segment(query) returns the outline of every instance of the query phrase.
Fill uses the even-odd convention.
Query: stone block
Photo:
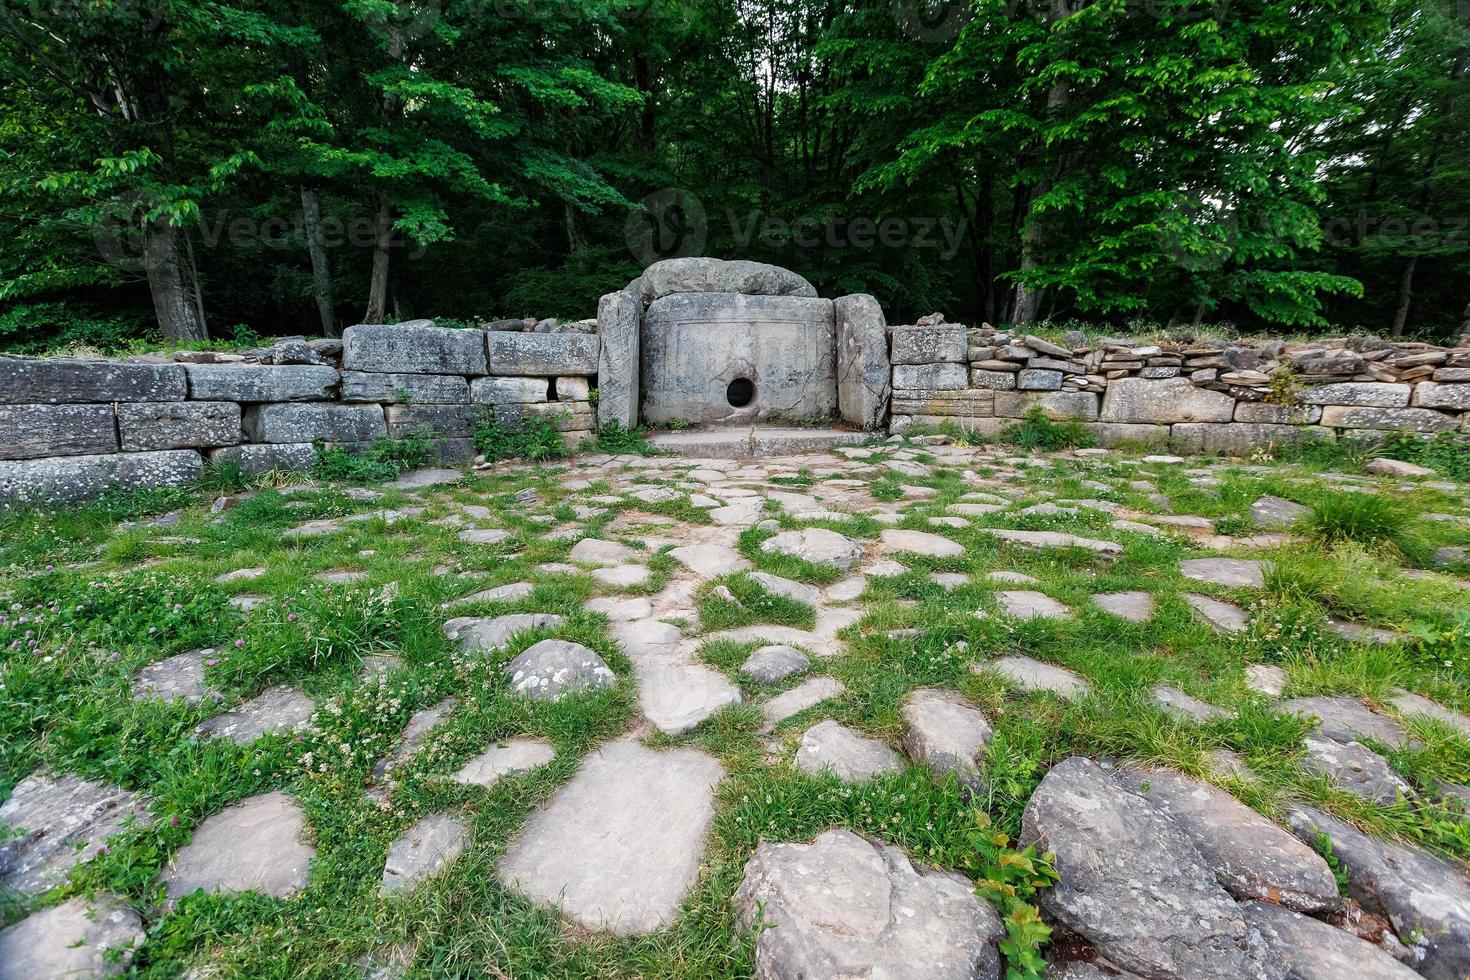
[[[1170,438],[1170,427],[1165,425],[1126,423],[1096,422],[1084,424],[1085,428],[1098,442],[1100,446],[1109,447],[1127,444],[1166,446]]]
[[[1179,376],[1181,368],[1174,366],[1146,366],[1140,369],[1140,377],[1145,379],[1156,380],[1174,378]]]
[[[361,372],[344,372],[341,377],[341,401],[351,403],[447,404],[463,404],[470,401],[470,384],[465,377],[449,375]]]
[[[986,440],[994,439],[1008,426],[1014,424],[1012,419],[988,417],[924,415],[903,415],[895,414],[893,431],[898,432],[912,425],[920,425],[933,429],[941,428],[948,429],[953,428],[967,435]],[[903,425],[898,424],[900,419],[909,420]]]
[[[994,371],[972,367],[971,374],[971,383],[973,387],[998,391],[1015,390],[1017,382],[1016,374],[1003,371]]]
[[[540,416],[553,419],[561,432],[590,431],[595,424],[590,402],[547,402],[542,403],[516,403],[498,404],[491,407],[495,418],[503,425],[512,427],[524,425],[527,420]]]
[[[241,442],[241,410],[238,404],[231,402],[180,402],[119,404],[116,410],[121,449],[128,452],[185,448],[206,448],[232,445]]]
[[[1047,417],[1056,420],[1079,419],[1085,421],[1096,421],[1099,415],[1099,396],[1090,392],[1058,392],[996,392],[994,402],[996,415],[1011,418],[1023,417],[1032,407],[1039,407]]]
[[[347,328],[343,335],[343,369],[348,371],[425,374],[486,375],[485,332],[480,330],[440,328],[427,321],[408,324],[386,325],[359,324]]]
[[[964,326],[959,324],[939,324],[931,326],[914,326],[906,325],[893,327],[891,338],[891,362],[895,364],[966,363],[967,344]]]
[[[251,406],[244,413],[243,428],[250,441],[261,443],[344,442],[370,442],[387,434],[383,409],[375,405],[309,404],[283,403]]]
[[[1260,449],[1268,451],[1273,444],[1295,443],[1308,439],[1331,440],[1335,437],[1330,429],[1319,426],[1259,423],[1179,423],[1171,427],[1171,444],[1176,450],[1194,453],[1219,453],[1247,457],[1253,450]]]
[[[1322,413],[1321,407],[1313,405],[1283,405],[1264,402],[1239,402],[1236,408],[1235,417],[1236,422],[1279,424],[1313,424],[1320,420]]]
[[[509,377],[485,377],[475,379],[471,385],[471,401],[476,404],[504,404],[544,402],[548,400],[550,382],[543,378]]]
[[[654,425],[675,420],[712,423],[744,423],[762,421],[807,421],[834,416],[837,409],[835,314],[833,302],[823,299],[684,292],[658,299],[649,306],[642,320],[640,343],[643,363],[642,419]]]
[[[464,405],[410,405],[388,405],[385,410],[388,435],[396,439],[418,432],[428,432],[436,437],[450,439],[467,439],[471,437],[475,420],[480,410],[478,406]]]
[[[449,465],[465,464],[473,461],[479,453],[473,439],[438,439],[433,444],[431,461]]]
[[[1236,401],[1228,395],[1196,387],[1187,380],[1180,378],[1160,380],[1121,378],[1109,383],[1101,408],[1099,419],[1106,422],[1145,423],[1152,424],[1182,422],[1230,422],[1234,416]]]
[[[598,371],[601,343],[598,335],[575,333],[526,333],[497,331],[486,333],[488,348],[488,369],[476,373],[509,376],[528,376],[595,375]]]
[[[987,390],[963,389],[954,391],[895,391],[893,399],[893,411],[897,414],[933,416],[957,416],[992,417],[996,414],[994,408],[995,393]]]
[[[577,376],[557,377],[552,385],[556,401],[586,401],[590,400],[591,386],[587,377]]]
[[[1412,388],[1406,384],[1367,382],[1344,382],[1320,385],[1309,389],[1301,394],[1300,399],[1303,403],[1317,405],[1399,408],[1408,406]]]
[[[892,372],[888,351],[886,321],[880,305],[874,297],[864,294],[855,294],[834,299],[833,306],[836,329],[837,359],[837,398],[839,414],[843,420],[869,431],[880,431],[886,419],[891,392]]]
[[[1052,358],[1033,357],[1028,360],[1026,367],[1031,370],[1060,372],[1065,375],[1085,374],[1083,366],[1074,362]]]
[[[1062,384],[1063,374],[1059,371],[1035,369],[1024,369],[1017,374],[1017,388],[1021,390],[1050,391],[1060,390]]]
[[[231,401],[249,403],[310,401],[329,399],[339,380],[338,372],[333,367],[318,365],[297,365],[275,366],[232,364],[191,364],[184,366],[188,380],[188,397],[194,400]]]
[[[726,260],[704,257],[690,257],[663,260],[650,265],[635,283],[642,303],[650,303],[659,298],[678,293],[730,293],[764,296],[786,296],[815,298],[818,292],[807,280],[789,270],[768,264],[744,260]]]
[[[1424,381],[1415,386],[1413,395],[1412,404],[1417,407],[1445,409],[1457,411],[1470,411],[1470,384],[1449,384],[1430,381]]]
[[[310,471],[315,464],[317,457],[315,445],[308,443],[245,444],[209,450],[207,454],[210,464],[217,466],[226,465],[237,466],[245,475],[254,475],[274,471],[298,473]]]
[[[187,397],[184,367],[174,364],[143,364],[88,358],[53,358],[37,359],[0,355],[0,403],[52,404],[182,400]]]
[[[933,364],[894,365],[892,383],[894,390],[918,390],[922,389],[942,391],[963,389],[969,386],[969,372],[965,364],[949,363],[937,363]]]
[[[601,424],[615,423],[626,429],[634,429],[638,423],[640,363],[640,327],[643,308],[642,300],[628,289],[601,296],[598,308],[599,335],[601,340],[598,358],[598,419]]]
[[[0,404],[0,459],[29,459],[42,457],[110,453],[118,449],[114,411],[112,405],[58,404]]]
[[[202,475],[203,459],[195,450],[169,450],[165,451],[56,457],[28,460],[0,461],[0,502],[12,504],[72,502],[96,498],[111,488],[127,490],[182,486],[197,480]]]
[[[1323,408],[1321,425],[1337,428],[1368,429],[1392,431],[1435,432],[1453,430],[1459,426],[1459,418],[1432,409],[1424,408],[1388,408],[1329,405]]]

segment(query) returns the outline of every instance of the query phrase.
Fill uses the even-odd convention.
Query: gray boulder
[[[1346,822],[1308,807],[1296,806],[1287,813],[1287,822],[1299,838],[1317,848],[1320,834],[1330,839],[1333,854],[1347,873],[1349,894],[1370,912],[1384,916],[1412,952],[1411,966],[1429,980],[1461,980],[1470,974],[1470,882],[1462,870],[1420,848],[1373,839]]]
[[[239,405],[232,402],[194,402],[184,402],[119,404],[116,409],[121,448],[124,452],[200,447],[219,447],[237,444],[241,441],[241,411]]]
[[[789,980],[793,978],[909,978],[929,980],[993,980],[1000,975],[1000,958],[995,944],[1005,935],[999,917],[988,903],[975,895],[971,881],[957,874],[917,869],[898,846],[871,843],[845,830],[829,830],[811,843],[762,843],[747,864],[734,900],[742,927],[763,926],[755,941],[755,976],[761,980]]]
[[[71,868],[94,857],[110,837],[126,830],[131,822],[142,828],[151,822],[146,803],[132,792],[66,774],[59,777],[38,773],[22,779],[0,809],[0,826],[9,827],[13,833],[0,839],[0,887],[27,895],[40,893],[64,882]]]
[[[786,555],[812,563],[846,570],[852,568],[863,555],[863,547],[861,543],[837,532],[822,528],[808,528],[798,531],[788,531],[782,532],[763,542],[761,548],[762,552]]]
[[[0,459],[29,459],[46,457],[114,453],[118,447],[114,411],[111,405],[0,404]]]
[[[147,938],[141,919],[122,897],[100,893],[94,898],[78,897],[33,914],[0,932],[0,980],[89,980],[120,975],[128,971],[136,950]]]
[[[1253,502],[1250,509],[1253,523],[1258,527],[1274,529],[1286,528],[1307,517],[1313,512],[1311,508],[1277,496],[1265,495]]]
[[[460,617],[445,623],[442,629],[447,639],[458,641],[461,650],[468,652],[490,652],[506,649],[513,637],[521,633],[555,630],[563,624],[565,618],[554,614],[539,614],[512,614],[494,617]]]
[[[1251,901],[1242,906],[1246,919],[1265,936],[1273,951],[1288,967],[1288,980],[1343,980],[1350,977],[1356,980],[1418,980],[1420,975],[1374,945],[1346,931],[1269,902]]]
[[[1143,797],[1189,839],[1221,885],[1239,900],[1260,899],[1274,902],[1302,912],[1319,913],[1332,911],[1341,904],[1337,884],[1325,860],[1286,831],[1219,788],[1169,770],[1131,770],[1119,775],[1124,786]]]
[[[768,645],[753,652],[743,663],[741,669],[743,673],[762,683],[774,684],[792,675],[806,670],[809,665],[809,658],[799,650],[785,645]]]
[[[1024,812],[1020,842],[1053,852],[1060,882],[1040,895],[1041,909],[1072,933],[1078,934],[1119,967],[1159,980],[1238,980],[1242,978],[1284,978],[1285,968],[1274,961],[1260,932],[1248,925],[1232,897],[1223,889],[1190,840],[1146,800],[1124,789],[1093,761],[1074,756],[1052,768],[1033,795]]]
[[[951,691],[920,689],[911,693],[900,710],[905,726],[902,744],[910,759],[929,768],[937,774],[955,773],[961,785],[977,791],[983,789],[979,761],[994,730],[983,714],[960,695]]]
[[[904,767],[901,757],[883,742],[865,737],[832,720],[826,720],[814,726],[805,733],[797,752],[795,761],[797,769],[810,774],[829,772],[845,782],[864,783],[877,776],[902,771]]]
[[[786,269],[767,264],[743,260],[730,261],[704,257],[664,259],[649,266],[635,283],[645,304],[674,293],[710,292],[768,296],[817,297],[817,290],[804,278]]]
[[[886,418],[892,388],[885,319],[878,301],[870,295],[856,294],[835,299],[833,305],[837,336],[837,388],[838,410],[842,419],[865,430],[876,431],[882,428]]]
[[[510,680],[515,691],[533,700],[544,701],[559,701],[572,693],[617,686],[617,679],[602,658],[589,648],[574,642],[548,639],[536,643],[513,660],[503,671]]]
[[[485,333],[479,330],[439,328],[428,320],[390,325],[360,324],[349,327],[343,333],[343,370],[350,371],[461,375],[483,375],[489,373],[486,369]]]

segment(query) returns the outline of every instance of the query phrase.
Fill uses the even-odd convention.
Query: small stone
[[[473,785],[489,788],[505,776],[530,771],[552,762],[555,757],[555,751],[549,743],[538,739],[518,738],[499,744],[493,745],[484,752],[465,763],[451,778],[454,782],[466,785]]]
[[[85,980],[117,976],[128,972],[136,950],[144,943],[146,935],[141,918],[121,897],[103,893],[92,898],[78,897],[32,914],[0,932],[0,980]]]
[[[569,556],[572,562],[606,568],[626,564],[635,560],[639,555],[634,549],[616,542],[590,538],[584,538],[572,548]]]
[[[1100,555],[1114,556],[1123,554],[1123,547],[1115,542],[1096,540],[1059,532],[1041,531],[1031,531],[995,528],[980,528],[982,532],[1010,543],[1033,548],[1078,548],[1092,551]]]
[[[253,890],[278,899],[292,895],[306,887],[309,864],[316,856],[316,849],[302,840],[309,824],[296,802],[279,791],[248,798],[207,818],[196,830],[191,841],[177,852],[162,876],[168,897],[173,901],[200,890],[232,895]]]
[[[301,691],[287,685],[280,685],[269,689],[235,709],[209,719],[196,726],[195,733],[202,736],[222,737],[243,745],[267,735],[295,732],[308,727],[315,712],[315,703]]]
[[[1043,619],[1072,619],[1072,614],[1066,606],[1041,592],[1031,591],[1004,591],[996,593],[997,601],[1008,616],[1022,620]]]
[[[1234,633],[1245,630],[1249,615],[1247,611],[1233,604],[1197,594],[1185,594],[1183,597],[1193,610],[1213,628],[1219,632]]]
[[[672,549],[669,553],[675,560],[695,574],[706,578],[711,578],[751,569],[751,564],[733,549],[723,545],[712,544],[688,545]]]
[[[1264,584],[1264,570],[1269,567],[1269,563],[1249,560],[1215,557],[1180,561],[1180,574],[1187,579],[1228,587],[1262,588]]]
[[[513,533],[502,529],[469,529],[459,533],[458,540],[465,544],[480,545],[497,545],[513,539]]]
[[[412,888],[420,882],[443,872],[466,848],[469,828],[462,820],[443,814],[431,814],[410,827],[390,848],[386,861],[379,892],[380,897],[388,897]]]
[[[645,566],[636,564],[594,569],[591,574],[594,580],[605,587],[618,589],[635,588],[644,585],[652,578],[652,571]]]
[[[1280,710],[1284,713],[1315,717],[1317,721],[1316,730],[1327,738],[1345,742],[1361,738],[1370,738],[1394,747],[1404,747],[1410,743],[1410,738],[1401,725],[1391,717],[1373,711],[1360,699],[1353,697],[1326,697],[1318,696],[1294,699],[1281,703]]]
[[[961,785],[977,791],[983,789],[979,760],[994,731],[983,714],[956,692],[919,688],[911,693],[904,703],[901,713],[905,726],[902,746],[913,763],[926,766],[937,774],[955,773]]]
[[[603,615],[613,622],[628,622],[647,619],[653,617],[653,607],[651,601],[646,598],[599,597],[587,601],[583,606],[586,611]]]
[[[821,598],[821,590],[817,587],[764,572],[753,572],[748,574],[748,578],[755,582],[767,593],[788,598],[813,606],[819,605]]]
[[[1138,591],[1126,592],[1093,596],[1093,602],[1106,613],[1136,623],[1144,623],[1153,616],[1155,609],[1155,600],[1150,593]]]
[[[477,592],[473,594],[444,604],[443,608],[449,609],[481,603],[512,603],[529,597],[534,592],[534,586],[530,583],[520,582],[497,587]]]
[[[1356,741],[1339,742],[1329,738],[1308,737],[1304,741],[1306,752],[1302,767],[1327,777],[1345,790],[1384,805],[1392,805],[1402,798],[1411,798],[1415,795],[1412,787],[1395,773],[1386,759]]]
[[[1400,691],[1389,702],[1403,714],[1432,719],[1450,727],[1466,738],[1470,738],[1470,717],[1447,709],[1433,701],[1420,695]]]
[[[1364,468],[1366,472],[1378,475],[1397,477],[1429,477],[1437,475],[1435,470],[1430,468],[1384,457],[1378,457],[1369,461]]]
[[[902,758],[892,749],[882,742],[864,737],[834,721],[828,720],[816,724],[804,734],[794,762],[799,770],[813,775],[828,771],[844,782],[864,783],[879,775],[903,771]]]
[[[941,573],[933,573],[929,579],[946,591],[951,591],[963,587],[969,583],[969,577],[963,574],[955,573]]]
[[[636,665],[647,663],[671,662],[677,659],[683,636],[679,628],[668,623],[651,620],[636,620],[614,623],[609,633],[625,655]]]
[[[1272,698],[1279,698],[1285,690],[1287,679],[1285,671],[1280,667],[1256,664],[1245,667],[1246,685],[1249,689]]]
[[[821,528],[808,528],[798,531],[784,531],[761,543],[761,550],[766,553],[787,555],[813,564],[845,570],[851,569],[863,556],[862,544],[840,533]]]
[[[960,544],[940,535],[918,531],[894,529],[885,529],[880,536],[880,546],[887,552],[905,553],[937,558],[950,558],[964,556],[965,550]]]
[[[1000,975],[1001,961],[995,945],[1006,933],[992,906],[974,894],[973,883],[958,874],[917,869],[899,847],[869,842],[846,830],[829,830],[810,843],[761,843],[747,864],[734,900],[742,929],[752,930],[758,921],[763,927],[754,940],[754,976],[759,980],[785,980],[789,978],[923,978],[927,980],[993,980]]]
[[[1090,685],[1078,675],[1067,669],[1022,656],[1007,656],[988,663],[973,664],[971,670],[976,673],[988,671],[996,673],[1026,691],[1049,691],[1069,700],[1078,698],[1090,692]]]
[[[206,683],[204,660],[215,656],[216,651],[210,648],[175,655],[144,667],[133,676],[133,696],[135,700],[158,699],[167,702],[181,699],[191,705],[221,699],[222,694]]]
[[[772,698],[761,706],[766,730],[773,729],[783,721],[824,701],[836,697],[845,692],[845,685],[831,677],[813,677],[794,688]]]
[[[986,579],[990,581],[1017,584],[1039,584],[1038,580],[1031,576],[1025,574],[1007,570],[997,570],[986,573]]]
[[[1225,710],[1194,698],[1173,687],[1160,684],[1153,689],[1153,699],[1164,711],[1183,721],[1203,724],[1222,719],[1235,718],[1235,712]]]
[[[800,651],[792,647],[783,645],[768,645],[753,652],[742,665],[741,669],[745,674],[762,683],[771,684],[777,683],[788,677],[806,670],[809,666],[809,658]]]
[[[582,644],[562,640],[546,639],[528,648],[504,668],[503,672],[510,681],[515,692],[537,701],[559,701],[570,694],[617,686],[617,678],[596,653]]]
[[[520,634],[549,631],[559,629],[565,621],[561,615],[539,614],[512,614],[495,617],[464,617],[451,620],[444,624],[443,631],[447,638],[458,643],[461,650],[468,653],[480,653],[495,652],[508,648],[515,637]]]
[[[1290,527],[1313,513],[1311,508],[1280,497],[1267,495],[1259,498],[1252,503],[1250,510],[1253,523],[1258,527],[1273,529]]]

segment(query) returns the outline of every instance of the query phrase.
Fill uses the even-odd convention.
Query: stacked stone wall
[[[363,448],[381,438],[431,432],[441,462],[463,462],[474,458],[473,429],[487,412],[509,425],[538,414],[552,417],[572,445],[591,435],[600,338],[594,333],[440,328],[425,320],[407,324],[353,326],[339,342],[286,342],[250,356],[188,353],[140,361],[66,358],[0,357],[0,504],[80,500],[95,497],[111,487],[127,489],[180,485],[201,477],[207,463],[234,463],[248,472],[309,470],[317,458],[317,446]]]
[[[1374,340],[1247,344],[1211,341],[1188,344],[1141,344],[1116,339],[1067,347],[1037,337],[946,323],[937,315],[913,325],[894,326],[889,334],[894,387],[890,430],[900,432],[914,425],[951,425],[983,437],[993,437],[1035,408],[1054,419],[1079,419],[1103,446],[1127,442],[1155,443],[1188,452],[1246,454],[1256,447],[1309,438],[1381,440],[1387,433],[1470,432],[1470,344],[1452,348]]]

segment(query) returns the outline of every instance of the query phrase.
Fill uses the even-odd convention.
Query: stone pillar
[[[598,308],[598,321],[601,344],[598,365],[598,424],[603,425],[614,422],[630,430],[637,426],[639,409],[640,328],[643,306],[639,297],[628,289],[602,296]]]
[[[881,430],[887,417],[892,389],[886,322],[880,306],[874,297],[864,294],[854,294],[834,300],[837,337],[838,408],[843,420],[869,431]]]

